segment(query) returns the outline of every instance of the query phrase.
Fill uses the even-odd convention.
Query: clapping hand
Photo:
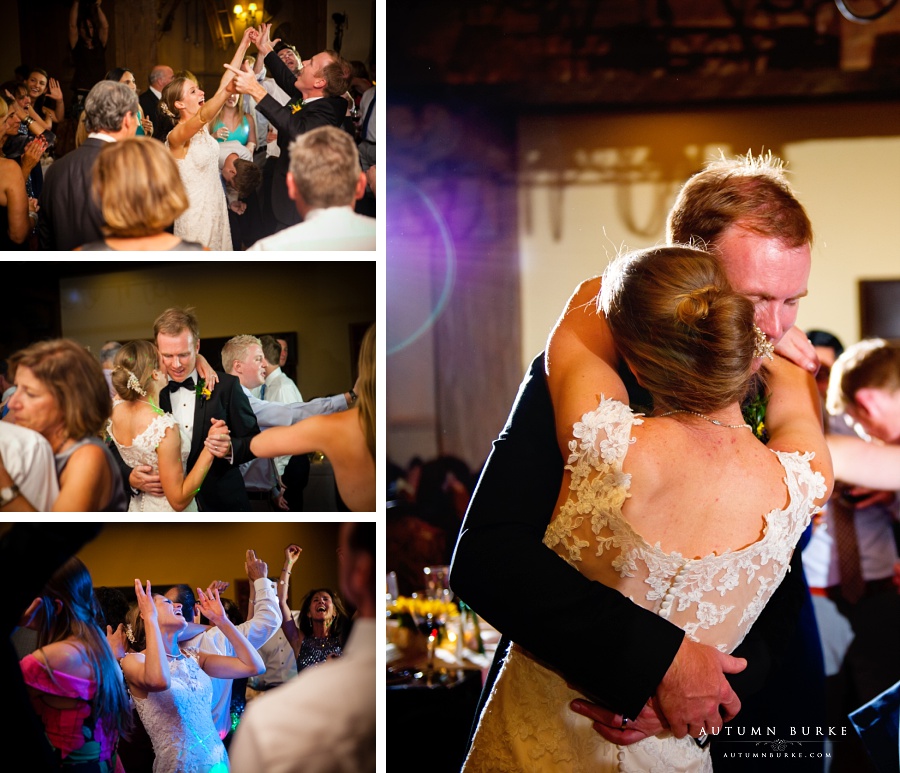
[[[205,593],[201,588],[197,588],[197,607],[203,616],[204,616],[212,623],[216,625],[226,618],[225,612],[219,596],[219,590],[215,587],[209,587]]]
[[[218,458],[223,458],[229,453],[231,446],[230,432],[224,420],[212,418],[211,421],[212,426],[204,441],[205,448],[214,456]]]
[[[22,165],[23,173],[29,173],[39,162],[45,151],[47,146],[47,141],[41,136],[37,136],[25,146],[22,158]]]
[[[147,136],[152,136],[154,129],[152,121],[148,118],[144,117],[141,121],[142,126],[143,130]]]

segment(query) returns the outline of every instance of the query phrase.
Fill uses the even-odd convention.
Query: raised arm
[[[296,656],[299,651],[300,646],[305,636],[296,624],[294,620],[287,600],[292,570],[303,550],[299,546],[292,544],[285,548],[285,556],[284,565],[280,575],[277,590],[278,599],[282,614],[282,630],[293,649]]]
[[[177,123],[168,136],[169,147],[179,147],[183,146],[212,120],[222,107],[229,96],[228,86],[234,77],[234,72],[227,68],[221,77],[219,87],[212,98],[205,101],[196,114],[186,121]],[[250,43],[248,28],[245,32],[231,61],[231,67],[238,68]]]
[[[130,690],[140,697],[146,697],[146,693],[157,692],[169,689],[171,680],[162,637],[158,623],[158,615],[155,602],[151,592],[151,585],[148,580],[145,591],[139,579],[135,579],[135,590],[140,615],[144,622],[146,645],[144,652],[128,655],[121,660],[121,666]]]
[[[814,379],[809,372],[776,354],[775,360],[766,365],[767,385],[770,394],[766,415],[766,425],[769,435],[768,447],[772,450],[814,452],[815,456],[811,463],[812,469],[822,473],[826,481],[826,494],[818,503],[823,506],[830,495],[834,480],[831,459],[823,430],[821,403]]]
[[[98,38],[102,46],[105,48],[108,42],[109,30],[109,24],[107,19],[102,10],[101,4],[102,0],[97,0],[95,2],[98,20]]]
[[[619,358],[604,315],[598,310],[596,302],[601,286],[601,277],[595,277],[580,284],[571,297],[550,335],[547,348],[548,384],[555,414],[557,441],[563,454],[567,454],[573,424],[587,411],[597,407],[600,394],[628,403],[628,396],[624,384],[615,369]]]
[[[74,48],[79,38],[78,22],[79,8],[79,0],[74,0],[70,9],[68,28],[68,35],[70,48]]]
[[[203,615],[225,635],[235,652],[235,657],[200,652],[200,666],[212,677],[227,679],[237,679],[259,675],[265,671],[265,665],[260,655],[247,639],[228,618],[222,605],[217,588],[210,588],[206,593],[198,588],[198,605]]]

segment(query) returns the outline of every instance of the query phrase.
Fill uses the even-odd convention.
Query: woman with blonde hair
[[[188,199],[175,162],[160,142],[145,137],[136,137],[109,144],[101,150],[95,163],[92,189],[103,213],[105,238],[82,246],[80,250],[136,250],[141,251],[204,250],[204,246],[195,242],[187,242],[165,230],[188,208]]]
[[[205,446],[190,472],[184,472],[190,448],[182,448],[179,426],[173,415],[159,408],[159,394],[168,384],[168,376],[155,346],[148,341],[136,340],[125,344],[116,354],[112,379],[113,386],[121,400],[115,404],[106,432],[115,444],[124,462],[131,468],[148,464],[160,478],[164,496],[154,496],[142,491],[130,499],[129,511],[154,511],[159,512],[198,511],[194,498],[211,466],[215,457]],[[220,420],[211,426],[216,433],[228,433],[225,422]]]
[[[39,432],[50,444],[55,456],[60,492],[52,510],[67,512],[121,512],[127,509],[125,492],[117,464],[101,437],[112,407],[108,386],[99,361],[79,343],[65,338],[35,343],[9,359],[17,388],[8,403],[12,420],[16,424]],[[34,511],[34,507],[20,495],[8,503],[11,508]],[[14,486],[0,460],[0,488]]]
[[[353,392],[356,396],[355,404],[345,412],[310,417],[287,427],[277,427],[266,430],[252,438],[250,448],[257,457],[270,458],[321,451],[332,464],[339,495],[346,507],[353,511],[375,511],[375,324],[364,335],[359,356],[359,375]]]
[[[189,208],[175,219],[174,231],[177,236],[201,243],[213,250],[233,250],[226,199],[220,178],[218,165],[219,151],[218,144],[209,131],[209,125],[230,94],[226,88],[234,78],[234,73],[226,69],[214,96],[208,101],[197,83],[185,77],[176,77],[163,89],[160,110],[176,122],[166,139],[165,144],[175,159],[189,200]],[[231,63],[235,67],[239,66],[250,43],[249,33],[253,28],[247,27]]]
[[[243,96],[239,94],[229,94],[224,104],[217,114],[211,126],[211,132],[218,142],[234,142],[246,147],[252,156],[256,146],[256,128],[254,116],[250,113],[245,113],[244,108]]]

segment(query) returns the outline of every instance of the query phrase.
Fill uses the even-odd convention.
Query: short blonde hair
[[[861,340],[848,347],[838,358],[831,369],[826,400],[826,408],[831,415],[838,415],[858,406],[856,396],[858,391],[865,388],[883,389],[889,392],[900,391],[900,344],[877,338]]]
[[[262,347],[260,339],[251,335],[239,335],[230,339],[223,347],[221,356],[223,370],[232,375],[235,361],[243,360],[249,347],[255,344]]]
[[[353,205],[355,201],[355,192],[361,169],[357,147],[351,136],[346,132],[333,126],[323,126],[299,135],[290,145],[290,173],[306,204],[312,208],[322,208]]]
[[[163,231],[188,208],[189,202],[175,162],[162,143],[147,137],[135,137],[107,144],[98,155],[93,174],[92,192],[100,205],[105,222],[104,231],[107,235],[118,237],[138,237],[152,235]]]

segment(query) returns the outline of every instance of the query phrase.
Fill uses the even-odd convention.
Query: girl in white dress
[[[226,199],[219,171],[219,144],[210,133],[209,126],[229,96],[227,88],[235,76],[231,71],[226,70],[214,95],[208,102],[198,83],[186,77],[176,77],[163,90],[159,108],[177,123],[168,135],[165,143],[175,158],[191,205],[174,223],[174,234],[186,241],[198,242],[212,250],[233,250]],[[249,32],[253,27],[247,27],[231,63],[232,67],[239,68],[250,42]]]
[[[555,513],[542,541],[587,577],[617,589],[627,598],[680,626],[689,639],[729,653],[740,643],[784,577],[798,539],[830,490],[831,467],[819,420],[815,392],[809,392],[807,373],[778,357],[765,374],[772,394],[767,415],[769,445],[762,445],[742,416],[741,405],[762,355],[771,356],[764,338],[757,339],[752,301],[732,291],[716,258],[685,246],[640,251],[614,261],[604,276],[598,304],[596,280],[587,282],[572,297],[548,344],[548,381],[566,467]],[[594,731],[591,720],[569,710],[570,701],[583,697],[526,651],[513,645],[484,710],[465,767],[466,771],[708,771],[712,766],[708,749],[695,742],[718,728],[689,726],[678,738],[668,729],[624,748],[611,744]],[[621,357],[653,399],[654,411],[648,416],[632,412],[624,383],[608,362]]]
[[[205,593],[197,588],[197,606],[205,617],[222,631],[235,650],[235,656],[216,655],[196,650],[180,650],[177,636],[188,626],[179,604],[159,594],[152,594],[149,580],[144,591],[140,580],[135,579],[135,588],[138,604],[129,611],[126,635],[130,652],[121,659],[120,664],[140,718],[152,742],[155,758],[152,773],[228,773],[228,757],[211,714],[212,688],[210,678],[239,679],[259,675],[266,670],[260,655],[228,618],[215,588],[211,588]]]
[[[228,429],[224,421],[218,420],[213,424],[205,446],[190,472],[185,475],[185,465],[190,449],[189,442],[184,442],[175,418],[159,408],[159,394],[168,384],[168,377],[155,345],[139,340],[126,343],[116,355],[112,383],[120,399],[115,402],[107,430],[125,463],[131,468],[149,464],[158,475],[165,496],[154,496],[141,490],[129,500],[129,511],[153,512],[198,511],[194,498],[213,462],[214,456],[209,449],[209,438],[227,435]]]

